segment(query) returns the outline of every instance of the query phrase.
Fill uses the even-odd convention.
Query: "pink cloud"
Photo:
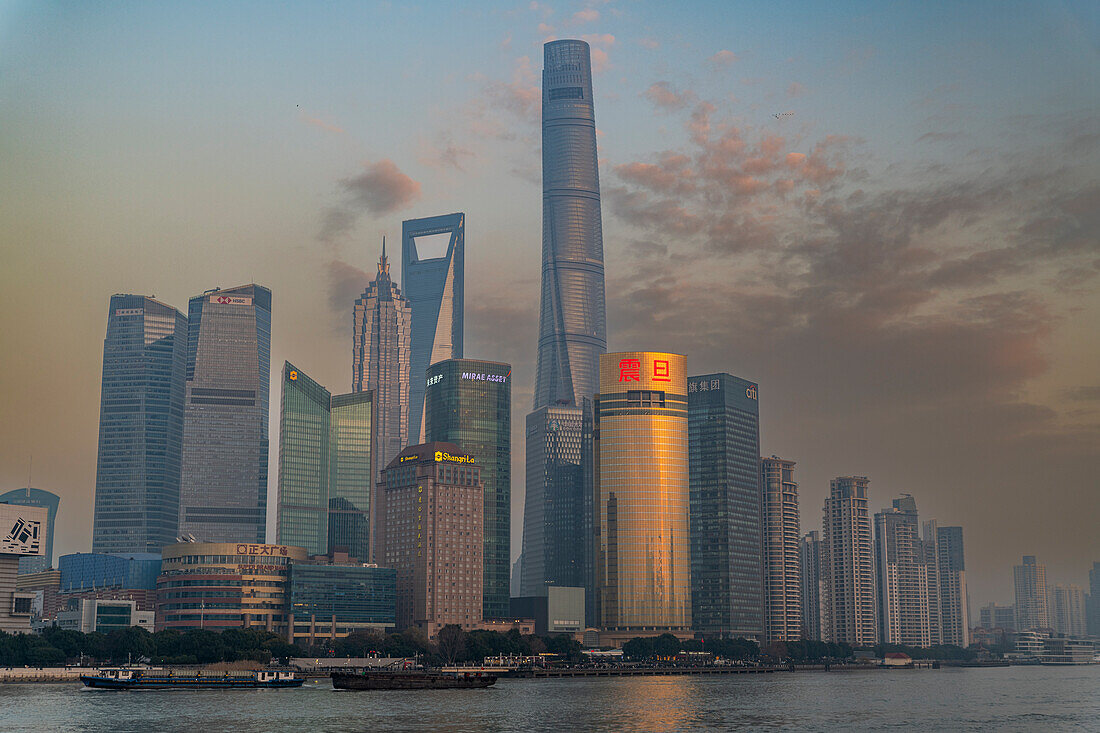
[[[643,94],[654,106],[667,110],[673,110],[685,108],[696,100],[696,95],[690,90],[678,93],[673,90],[668,82],[662,81],[651,85]]]
[[[660,47],[660,43],[655,39],[650,37],[646,37],[638,40],[638,44],[644,48],[650,50],[655,50]]]
[[[707,62],[712,68],[719,69],[728,67],[740,59],[731,51],[723,49],[708,57]]]
[[[406,207],[421,197],[421,184],[402,172],[392,160],[384,159],[373,163],[364,163],[364,169],[360,174],[341,181],[341,185],[351,196],[352,202],[375,214],[386,214]]]
[[[572,16],[571,20],[573,24],[578,25],[598,20],[601,17],[599,11],[593,8],[588,8],[577,12]]]

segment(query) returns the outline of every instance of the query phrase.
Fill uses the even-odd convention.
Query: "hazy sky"
[[[157,3],[0,2],[0,491],[25,486],[33,453],[32,484],[62,495],[56,553],[86,551],[90,544],[103,338],[111,293],[146,293],[186,311],[187,298],[211,287],[257,282],[273,289],[272,374],[288,358],[335,392],[350,389],[352,301],[373,274],[383,233],[398,241],[403,218],[466,212],[466,355],[514,364],[513,557],[519,552],[523,498],[522,429],[533,386],[541,239],[540,80],[544,40],[578,36],[592,43],[603,210],[610,350],[647,349],[685,352],[691,374],[726,371],[760,382],[763,451],[797,461],[804,531],[818,528],[830,477],[870,476],[874,512],[904,491],[914,494],[922,517],[963,526],[972,605],[1012,601],[1011,568],[1023,554],[1037,554],[1053,580],[1087,583],[1087,567],[1100,557],[1100,183],[1100,4],[1089,2],[646,3],[616,2],[415,3]],[[273,390],[270,506],[276,503],[278,384]]]

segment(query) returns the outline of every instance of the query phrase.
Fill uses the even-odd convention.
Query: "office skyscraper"
[[[268,417],[270,374],[271,291],[263,286],[251,284],[225,290],[213,289],[189,300],[186,390],[179,524],[180,534],[193,534],[198,540],[208,542],[265,542],[268,470]]]
[[[1051,624],[1054,632],[1071,636],[1084,636],[1086,632],[1085,601],[1085,594],[1083,588],[1076,584],[1065,584],[1059,583],[1050,586],[1048,596],[1048,605]]]
[[[612,635],[629,636],[691,630],[691,538],[689,531],[687,362],[683,355],[653,352],[624,352],[600,356],[600,391],[594,405],[596,587],[599,625]]]
[[[868,505],[869,480],[865,477],[852,476],[833,479],[830,483],[830,496],[826,498],[824,508],[823,566],[825,570],[828,617],[826,641],[845,642],[857,646],[872,645],[878,641],[873,547],[871,521]]]
[[[411,314],[410,382],[408,396],[408,443],[423,443],[423,409],[426,369],[441,360],[463,357],[464,280],[464,213],[452,214],[404,221],[402,245],[402,279]],[[440,241],[440,236],[449,234],[445,250],[431,245]]]
[[[366,563],[370,558],[370,512],[374,471],[372,455],[373,393],[367,391],[335,396],[287,361],[282,372],[282,403],[280,420],[279,489],[277,520],[277,543],[305,547],[312,554],[326,554],[338,547],[345,548],[350,555]]]
[[[764,608],[758,390],[755,383],[724,373],[690,377],[687,381],[691,518],[692,596],[693,629],[703,634],[764,639]]]
[[[51,492],[33,488],[22,488],[0,494],[0,503],[6,503],[15,505],[44,507],[47,511],[46,531],[44,544],[45,548],[45,554],[20,557],[18,564],[18,571],[20,575],[38,572],[49,569],[52,565],[55,522],[60,500],[59,496]]]
[[[375,463],[378,474],[408,443],[408,403],[410,384],[411,309],[400,290],[390,278],[384,242],[375,280],[355,302],[353,321],[353,368],[352,392],[372,391],[374,396],[375,423],[377,455]],[[377,485],[378,475],[372,482]]]
[[[798,486],[793,477],[794,462],[774,456],[761,459],[763,551],[765,627],[765,638],[769,641],[797,641],[802,636],[802,618]]]
[[[161,547],[176,541],[179,517],[181,448],[182,444],[187,337],[187,320],[177,309],[142,295],[115,295],[111,298],[104,348],[92,552],[159,552]]]
[[[1014,566],[1015,609],[1016,613],[1016,631],[1051,628],[1048,610],[1047,586],[1045,565],[1038,564],[1035,556],[1023,556],[1022,564]]]
[[[884,643],[923,647],[939,642],[938,593],[935,589],[935,552],[927,552],[918,532],[918,512],[912,496],[906,494],[892,502],[892,507],[875,514],[875,565],[878,576],[878,621],[880,640]]]
[[[934,529],[937,555],[941,630],[942,643],[955,645],[965,648],[969,646],[969,605],[966,578],[962,527],[957,526],[943,527],[936,526],[932,523],[926,523],[925,528],[926,541],[930,540],[930,530]]]
[[[591,519],[591,483],[586,477],[591,447],[591,400],[584,400],[589,412],[579,406],[549,406],[538,408],[526,417],[527,468],[523,534],[523,561],[521,568],[518,595],[525,597],[545,595],[547,586],[588,587],[590,580],[586,576],[586,549],[590,549]]]
[[[823,630],[828,627],[828,616],[825,602],[826,598],[825,579],[822,564],[822,540],[819,532],[811,531],[804,536],[800,543],[800,553],[802,613],[803,625],[802,637],[811,640],[823,640]]]
[[[463,451],[474,455],[479,465],[483,502],[483,550],[484,618],[503,618],[509,615],[509,597],[511,477],[511,366],[503,363],[470,359],[449,359],[431,365],[426,372],[425,413],[425,430],[428,442],[444,442],[456,444]]]
[[[534,407],[581,404],[581,399],[595,394],[599,388],[599,358],[606,350],[606,326],[601,212],[589,44],[579,40],[559,40],[544,44],[542,115],[543,193],[542,293]]]

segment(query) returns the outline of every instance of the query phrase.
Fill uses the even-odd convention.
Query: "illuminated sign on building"
[[[619,363],[619,382],[630,381],[641,381],[641,362],[637,359],[621,359]]]
[[[473,463],[472,455],[453,455],[443,451],[436,451],[433,459],[437,462]]]
[[[479,373],[465,372],[461,373],[461,378],[465,380],[480,381],[484,381],[500,383],[506,382],[507,378],[510,374],[510,370],[507,375],[499,375]],[[442,376],[439,377],[441,380]]]
[[[408,461],[412,461],[419,460],[420,456],[418,455],[409,455],[407,456],[400,456],[399,462],[403,463]]]
[[[756,385],[751,385],[745,389],[747,398],[755,400],[758,399],[757,394],[757,389]]]
[[[212,295],[208,301],[212,303],[231,305],[252,305],[252,297],[250,297],[219,295]]]
[[[444,379],[444,375],[440,374],[431,377],[427,379],[426,386],[430,387],[438,383]]]
[[[691,393],[711,391],[720,389],[720,379],[716,378],[711,379],[706,379],[697,381],[693,381],[688,384],[688,392]]]
[[[298,379],[298,372],[294,370],[293,370],[289,372],[289,379],[293,381]]]
[[[653,373],[652,377],[653,381],[662,381],[669,382],[671,381],[669,361],[667,360],[654,360],[653,365]]]
[[[242,543],[236,545],[236,554],[241,555],[249,555],[272,556],[277,555],[286,556],[288,551],[286,546],[259,544],[246,544]]]
[[[115,309],[115,316],[124,316],[143,315],[144,311],[143,308],[129,308],[125,309]]]

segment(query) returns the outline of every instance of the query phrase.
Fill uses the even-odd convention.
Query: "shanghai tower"
[[[606,352],[606,328],[601,214],[589,44],[579,40],[558,40],[544,45],[543,95],[542,99],[543,203],[542,286],[536,384],[534,406],[567,405],[580,406],[582,399],[599,392],[598,356]]]

